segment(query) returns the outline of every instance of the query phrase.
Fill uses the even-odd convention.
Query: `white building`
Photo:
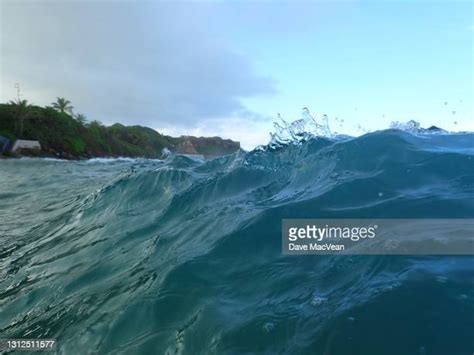
[[[19,150],[24,149],[36,149],[41,150],[41,146],[39,142],[38,141],[30,140],[16,140],[14,143],[12,149],[11,147],[11,152],[13,153]]]

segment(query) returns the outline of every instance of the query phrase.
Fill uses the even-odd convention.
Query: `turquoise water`
[[[286,218],[474,218],[474,134],[412,134],[398,130],[387,130],[345,140],[314,138],[303,142],[237,154],[205,162],[175,155],[164,161],[137,159],[99,159],[81,162],[29,159],[0,161],[0,338],[57,338],[60,354],[364,354],[473,354],[474,348],[474,258],[437,256],[283,256],[281,252],[281,219]]]

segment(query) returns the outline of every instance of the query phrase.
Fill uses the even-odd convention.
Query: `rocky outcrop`
[[[240,149],[240,143],[229,139],[223,139],[219,137],[202,137],[186,136],[182,136],[178,138],[178,143],[175,149],[175,152],[183,154],[196,154],[203,155],[207,157],[211,157],[225,155],[230,154]]]

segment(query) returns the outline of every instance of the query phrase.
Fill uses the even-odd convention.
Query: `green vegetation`
[[[82,114],[77,114],[75,117],[75,118],[81,125],[85,125],[87,122],[86,116]]]
[[[17,101],[11,101],[10,104],[13,107],[14,111],[14,115],[16,120],[18,124],[18,132],[20,136],[22,135],[24,126],[24,121],[27,116],[28,116],[29,112],[28,108],[30,106],[27,100],[22,100],[18,99]]]
[[[105,126],[97,120],[87,123],[85,115],[79,114],[72,117],[72,107],[69,101],[63,98],[59,98],[51,107],[42,107],[28,104],[26,100],[4,104],[0,104],[0,135],[12,140],[17,139],[26,139],[37,140],[41,143],[43,150],[42,155],[60,156],[65,158],[74,159],[84,157],[109,156],[146,157],[153,158],[160,157],[163,148],[180,153],[188,153],[208,155],[220,155],[229,154],[239,149],[239,143],[228,140],[223,140],[219,137],[207,138],[185,137],[175,138],[161,134],[150,128],[139,126],[125,126],[117,123],[111,126]]]
[[[69,100],[65,100],[67,99],[61,97],[57,97],[57,101],[52,103],[51,106],[56,110],[62,113],[68,113],[72,114],[73,106],[69,105],[71,104]]]

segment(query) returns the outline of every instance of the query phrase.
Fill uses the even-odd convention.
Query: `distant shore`
[[[140,126],[127,126],[117,123],[111,126],[106,126],[98,121],[87,121],[83,115],[75,115],[65,109],[51,106],[43,107],[30,105],[25,100],[0,105],[0,158],[12,158],[26,156],[48,157],[71,160],[110,157],[128,157],[161,158],[166,151],[182,154],[202,155],[208,157],[220,156],[230,154],[240,149],[240,143],[231,140],[218,137],[199,137],[189,136],[173,137],[161,134],[151,128]],[[68,101],[58,97],[58,102]],[[37,148],[31,150],[32,145]]]

